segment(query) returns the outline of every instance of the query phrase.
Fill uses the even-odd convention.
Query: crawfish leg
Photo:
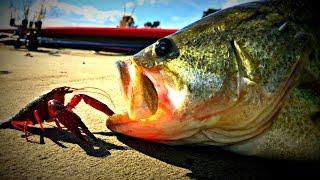
[[[34,115],[35,119],[40,126],[40,127],[42,131],[41,133],[40,131],[40,144],[44,144],[43,132],[45,131],[42,124],[39,114],[38,110],[34,110]]]
[[[28,124],[26,120],[24,126],[25,138],[27,142],[29,141],[28,138],[28,132],[27,134],[28,127],[27,129]]]
[[[37,122],[40,126],[41,129],[44,133],[44,130],[41,120],[39,116],[38,110],[35,110],[34,112],[34,116]]]
[[[24,128],[26,121],[30,121],[28,120],[24,121],[18,120],[12,120],[11,123],[12,127],[15,129],[22,131],[24,131]]]
[[[97,141],[96,137],[90,132],[86,126],[82,121],[80,117],[71,111],[70,111],[66,109],[62,109],[64,110],[60,110],[58,114],[57,112],[57,120],[67,128],[73,134],[80,139],[86,144],[90,144],[89,143],[84,137],[81,133],[80,128],[79,130],[79,126],[85,134],[96,141]]]
[[[32,121],[28,120],[25,121],[13,120],[12,119],[11,123],[13,127],[14,128],[18,130],[23,131],[25,133],[25,137],[27,142],[29,141],[28,138],[28,126],[29,124],[33,124]]]
[[[72,110],[81,100],[84,100],[85,103],[98,110],[104,113],[109,116],[113,115],[114,113],[107,105],[101,102],[96,99],[91,97],[84,94],[77,94],[79,95],[75,95],[66,106],[68,110]]]
[[[59,131],[59,133],[62,133],[63,131],[60,125],[60,122],[56,119],[58,118],[55,118],[53,119]]]
[[[28,126],[35,123],[33,123],[33,122],[28,119],[28,120],[23,121],[13,120],[11,122],[12,126],[16,129],[24,132],[25,133],[25,137],[27,142],[29,141],[28,138],[29,135],[27,134],[29,133],[28,130]],[[44,129],[40,118],[37,109],[36,111],[35,109],[34,114],[35,119],[40,126],[41,129],[44,133]],[[42,136],[42,134],[39,135]]]
[[[83,132],[88,136],[94,140],[96,143],[98,141],[96,137],[90,132],[86,126],[85,127],[81,127]]]

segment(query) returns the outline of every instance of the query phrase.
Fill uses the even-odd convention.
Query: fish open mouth
[[[170,85],[170,80],[171,80],[161,66],[147,68],[137,65],[134,60],[129,60],[127,61],[117,61],[117,67],[119,71],[122,89],[127,108],[127,112],[116,114],[114,114],[108,118],[106,122],[107,128],[114,132],[117,132],[122,134],[154,141],[167,138],[168,134],[176,133],[174,126],[178,126],[181,121],[176,121],[175,125],[172,120],[176,109],[181,106],[174,106],[183,103],[184,98],[172,98],[175,97],[185,97],[185,92],[175,91]]]
[[[118,61],[117,66],[120,74],[120,78],[122,86],[122,90],[124,95],[128,112],[129,119],[134,120],[138,120],[147,118],[153,115],[157,111],[158,107],[158,95],[154,84],[150,78],[150,74],[148,75],[144,72],[143,68],[137,65],[131,61]]]

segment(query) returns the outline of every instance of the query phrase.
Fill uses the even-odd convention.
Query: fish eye
[[[162,38],[164,39],[160,39],[155,46],[155,51],[156,53],[159,57],[167,55],[171,50],[172,46],[172,42],[167,38]]]

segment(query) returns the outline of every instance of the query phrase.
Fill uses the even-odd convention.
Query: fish
[[[108,118],[107,127],[112,131],[129,136],[153,142],[171,145],[212,145],[243,155],[274,159],[307,160],[320,160],[320,66],[319,25],[315,22],[319,22],[319,16],[311,1],[294,0],[268,0],[247,3],[224,9],[201,19],[172,34],[161,39],[126,60],[120,60],[116,62],[122,91],[125,101],[127,112],[117,113]]]

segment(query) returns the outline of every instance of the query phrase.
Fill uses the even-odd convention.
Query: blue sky
[[[124,5],[126,8],[126,14],[131,14],[132,10],[135,9],[133,15],[135,19],[135,24],[139,27],[143,27],[144,23],[148,21],[153,21],[160,20],[160,28],[177,28],[179,29],[201,18],[203,12],[209,8],[223,9],[240,3],[247,2],[253,0],[93,0],[45,0],[45,4],[47,13],[43,22],[43,26],[89,26],[116,27],[124,12]],[[23,15],[22,9],[24,0],[2,0],[0,3],[0,28],[5,28],[9,27],[10,12],[10,6],[12,3],[16,18],[17,17],[22,19]],[[31,20],[37,10],[38,12],[41,2],[44,0],[28,0],[31,2],[29,17]]]

